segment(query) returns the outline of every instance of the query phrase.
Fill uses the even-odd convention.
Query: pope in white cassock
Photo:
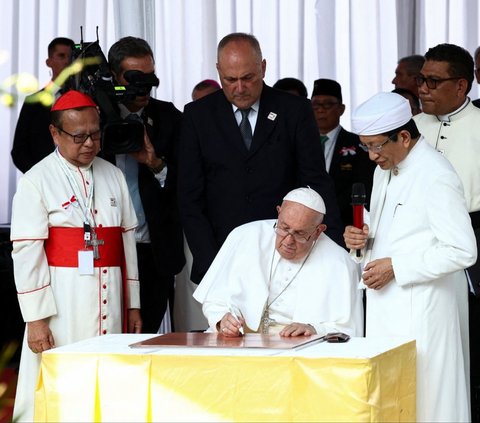
[[[57,149],[29,171],[20,179],[13,203],[11,234],[13,249],[14,274],[21,311],[26,325],[13,418],[22,421],[32,421],[34,417],[34,392],[38,375],[42,351],[95,336],[122,332],[122,319],[124,331],[140,333],[141,329],[139,290],[134,232],[137,222],[124,177],[119,169],[96,156],[100,148],[100,120],[96,105],[90,97],[76,91],[69,91],[58,99],[52,108],[52,122],[50,130]],[[40,421],[46,417],[36,416]]]
[[[355,285],[359,277],[359,267],[350,260],[348,253],[324,234],[326,227],[322,222],[326,211],[324,201],[317,192],[309,188],[299,188],[287,194],[278,208],[278,220],[265,220],[248,223],[232,230],[194,294],[194,298],[202,304],[202,309],[209,323],[211,331],[220,331],[226,336],[238,336],[242,330],[246,332],[258,332],[291,336],[319,334],[323,335],[329,332],[344,332],[352,336],[363,336],[363,308],[360,294]]]
[[[344,234],[347,247],[352,248],[352,257],[356,257],[355,250],[361,250],[364,266],[361,285],[367,289],[366,337],[393,336],[406,336],[416,339],[417,357],[417,421],[430,422],[465,422],[470,420],[468,365],[468,344],[462,343],[462,332],[467,326],[467,279],[464,269],[476,262],[476,244],[459,177],[446,159],[429,145],[419,133],[412,117],[408,101],[396,93],[379,93],[358,107],[352,116],[353,132],[358,134],[363,145],[377,165],[374,176],[369,225],[359,228],[348,226]]]

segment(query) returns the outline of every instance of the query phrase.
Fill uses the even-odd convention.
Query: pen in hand
[[[240,323],[240,319],[239,318],[235,312],[233,306],[229,303],[227,304],[229,313]],[[244,335],[244,330],[243,326],[240,326],[239,331],[240,334],[243,335]]]

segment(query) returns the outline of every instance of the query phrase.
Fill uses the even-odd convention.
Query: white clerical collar
[[[58,154],[59,159],[67,165],[69,169],[75,171],[78,169],[83,170],[81,171],[85,172],[89,171],[92,166],[94,159],[88,165],[80,166],[75,165],[64,158],[57,147],[56,149]]]
[[[305,257],[303,257],[299,259],[286,259],[281,256],[279,252],[278,252],[276,248],[274,252],[273,263],[273,269],[274,269],[281,263],[287,263],[294,267],[296,266],[300,266],[304,263]]]
[[[420,145],[423,145],[425,141],[423,136],[420,137],[404,159],[397,165],[393,168],[392,168],[391,172],[395,177],[401,173],[409,166],[413,163],[419,159],[416,157],[421,147],[417,147]]]
[[[456,115],[462,111],[470,102],[470,98],[467,96],[465,101],[459,108],[452,112],[448,114],[444,115],[437,115],[437,117],[440,121],[445,122],[450,122],[452,117]]]

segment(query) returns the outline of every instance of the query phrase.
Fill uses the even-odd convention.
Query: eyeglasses
[[[442,83],[447,81],[454,80],[463,79],[459,77],[443,78],[437,78],[425,77],[421,75],[415,78],[416,83],[418,87],[420,87],[425,83],[426,83],[428,88],[431,89],[436,89],[438,85]]]
[[[94,132],[85,134],[77,134],[75,135],[70,133],[59,127],[57,127],[57,130],[64,133],[69,136],[73,138],[73,142],[76,144],[82,144],[86,142],[89,136],[93,143],[94,142],[99,141],[101,138],[101,130],[98,130]]]
[[[340,104],[339,102],[312,102],[312,106],[314,110],[322,109],[325,110],[329,110],[333,108],[333,106]]]
[[[307,236],[300,234],[288,231],[287,229],[282,228],[278,226],[278,222],[277,221],[274,225],[274,230],[276,234],[284,238],[285,238],[289,235],[292,236],[295,241],[301,244],[304,244],[308,242],[311,238],[317,229],[318,227],[317,225],[314,230]]]
[[[388,143],[390,141],[394,141],[394,138],[395,140],[397,136],[396,132],[395,134],[390,135],[385,141],[380,144],[374,145],[367,145],[363,143],[359,143],[360,148],[366,152],[369,152],[378,153],[382,152],[384,145]]]

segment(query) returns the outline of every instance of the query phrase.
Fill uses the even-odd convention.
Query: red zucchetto
[[[84,107],[97,107],[96,103],[92,99],[91,97],[85,94],[75,90],[69,90],[58,98],[52,107],[50,111],[58,111],[63,110],[74,109]]]

